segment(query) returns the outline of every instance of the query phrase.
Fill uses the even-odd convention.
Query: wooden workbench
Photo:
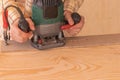
[[[111,45],[107,46],[99,46],[95,47],[79,48],[60,48],[47,50],[41,51],[36,50],[16,52],[1,53],[0,56],[0,80],[120,80],[120,45]]]
[[[60,48],[42,51],[33,50],[29,51],[17,51],[2,53],[0,53],[0,80],[120,80],[120,45],[115,45],[111,44],[106,46],[106,45],[90,47],[83,47],[85,48],[79,47],[81,48],[76,47],[74,48],[70,47],[66,48]],[[79,11],[81,15],[85,16],[85,26],[80,35],[92,35],[107,34],[120,33],[120,12],[119,8],[120,4],[120,0],[84,0],[84,4],[81,7]]]

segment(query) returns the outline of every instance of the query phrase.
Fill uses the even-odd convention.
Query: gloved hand
[[[22,31],[18,28],[18,24],[19,20],[18,18],[17,21],[16,19],[12,25],[11,24],[10,35],[12,39],[13,40],[20,43],[26,42],[29,38],[30,37],[32,36],[32,31],[31,31],[28,33],[26,33]],[[29,24],[29,26],[31,30],[35,30],[34,24],[30,18],[26,18],[26,19]]]
[[[78,34],[80,32],[84,25],[84,18],[85,17],[81,16],[81,21],[75,25],[74,26],[74,22],[71,16],[72,12],[66,10],[64,13],[64,15],[70,26],[71,24],[72,26],[72,27],[68,29],[65,30],[70,34],[68,35],[74,36]]]

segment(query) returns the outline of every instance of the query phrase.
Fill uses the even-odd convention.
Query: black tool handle
[[[74,25],[80,22],[81,20],[81,16],[77,13],[72,13],[71,16],[74,22],[73,26]],[[70,25],[69,24],[67,20],[63,21],[65,22],[65,25],[61,26],[61,30],[63,30],[68,29],[72,27],[72,25]]]
[[[20,15],[20,19],[18,25],[18,26],[23,32],[28,33],[30,30],[29,24],[26,20],[21,10],[19,10],[21,9],[17,7],[17,9]]]
[[[29,23],[24,19],[26,18],[20,18],[18,25],[19,29],[26,33],[28,33],[30,30]]]
[[[74,25],[80,22],[81,20],[81,16],[76,12],[75,12],[71,14],[71,16],[74,22]],[[67,20],[63,21],[66,23],[64,24],[69,24]]]
[[[23,14],[20,8],[16,6],[12,5],[10,5],[6,7],[5,10],[4,14],[7,14],[6,13],[7,8],[11,7],[15,8],[18,12],[20,16],[20,21],[19,19],[18,27],[24,32],[28,33],[30,30],[29,24],[28,23],[25,19]],[[5,19],[6,19],[8,24],[9,24],[7,16],[5,15]],[[10,26],[8,26],[9,28],[10,30]]]
[[[81,21],[81,17],[78,13],[74,12],[74,14],[73,12],[71,16],[74,22],[74,25],[80,22]]]

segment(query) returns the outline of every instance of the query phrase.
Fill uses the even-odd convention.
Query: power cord
[[[16,9],[20,15],[20,19],[18,23],[18,25],[19,29],[26,33],[28,33],[30,30],[29,24],[25,19],[23,14],[19,7],[17,7],[13,5],[11,5],[7,6],[4,10],[4,12],[5,20],[6,20],[8,25],[8,29],[10,30],[10,25],[7,17],[6,12],[9,7],[12,7]],[[6,32],[4,32],[4,38],[6,45],[8,44],[7,41],[9,39],[7,33],[7,30],[5,30]]]

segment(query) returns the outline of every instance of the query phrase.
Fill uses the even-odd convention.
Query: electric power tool
[[[64,10],[64,6],[62,0],[35,0],[33,1],[32,10],[32,19],[35,24],[35,28],[36,28],[34,32],[34,34],[31,40],[31,42],[32,46],[38,49],[45,49],[55,47],[57,47],[65,45],[65,40],[63,32],[63,28],[64,29],[68,28],[68,26],[62,26],[65,25]],[[72,16],[74,19],[76,25],[76,22],[79,22],[81,17],[77,14],[76,13],[72,14]]]
[[[31,45],[35,48],[40,50],[52,48],[57,47],[64,46],[65,44],[65,38],[63,32],[64,29],[67,29],[71,27],[67,22],[66,24],[66,21],[64,17],[64,6],[62,0],[33,0],[32,10],[32,14],[31,18],[35,25],[35,31],[33,31],[33,36],[30,41]],[[31,30],[27,27],[30,26],[26,22],[24,18],[22,13],[18,10],[19,13],[22,14],[19,23],[19,27],[22,31],[27,32],[28,32]],[[71,16],[73,19],[75,24],[76,24],[81,21],[81,16],[77,13],[73,13]],[[15,8],[17,9],[16,6]]]

